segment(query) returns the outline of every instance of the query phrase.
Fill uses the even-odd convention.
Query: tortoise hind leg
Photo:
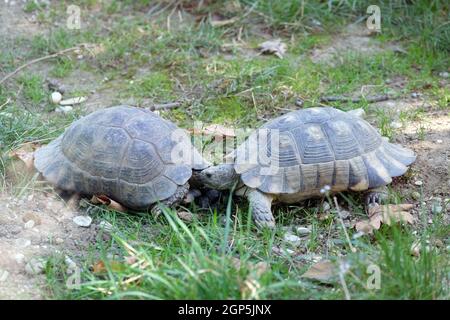
[[[269,195],[261,192],[255,189],[251,189],[247,194],[247,196],[254,220],[258,227],[262,227],[275,228],[275,221],[273,215],[271,211],[271,206],[273,198]]]

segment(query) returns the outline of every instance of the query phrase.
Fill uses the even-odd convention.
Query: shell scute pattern
[[[390,143],[385,139],[366,121],[355,116],[333,108],[311,108],[292,112],[273,120],[260,128],[269,129],[267,143],[258,145],[258,151],[269,156],[276,153],[272,149],[277,150],[279,155],[272,158],[271,165],[278,165],[278,170],[276,174],[260,176],[263,166],[259,163],[250,165],[242,163],[236,163],[235,168],[246,185],[268,193],[295,193],[316,194],[324,185],[329,185],[333,191],[355,190],[359,191],[386,185],[392,181],[392,177],[401,175],[407,170],[407,166],[415,160],[415,155],[411,151]],[[236,150],[236,159],[242,158],[239,153],[248,153],[248,149],[253,147],[247,141]],[[280,138],[278,148],[273,147],[274,130],[278,130]]]
[[[44,176],[47,180],[66,190],[71,190],[87,194],[95,194],[102,193],[116,199],[120,199],[123,204],[133,208],[143,208],[157,201],[165,199],[173,195],[178,187],[186,183],[192,173],[192,163],[173,164],[170,155],[170,151],[176,142],[171,140],[171,134],[178,127],[147,110],[125,106],[118,106],[97,111],[76,121],[59,137],[35,153],[35,166]],[[195,153],[196,158],[202,157]]]

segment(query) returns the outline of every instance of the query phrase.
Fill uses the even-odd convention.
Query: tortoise
[[[383,187],[390,183],[394,177],[404,174],[407,170],[407,166],[413,163],[416,157],[413,151],[392,143],[379,134],[377,130],[354,112],[346,112],[330,107],[314,107],[291,112],[270,121],[250,135],[248,139],[229,155],[225,163],[209,167],[197,173],[197,179],[207,186],[219,189],[230,189],[239,180],[235,194],[247,197],[256,224],[260,226],[275,227],[275,222],[271,209],[272,202],[295,203],[311,198],[322,197],[328,192],[335,193],[345,191],[368,191],[366,195],[366,205],[385,201],[386,193]]]
[[[147,110],[124,105],[120,105],[96,111],[72,123],[64,133],[47,145],[37,150],[34,155],[34,165],[46,180],[54,184],[60,189],[88,195],[103,194],[131,209],[147,209],[157,202],[170,206],[181,202],[189,190],[188,180],[192,177],[192,171],[204,169],[208,165],[192,145],[187,135],[174,124]],[[185,152],[184,156],[178,157],[176,153]]]

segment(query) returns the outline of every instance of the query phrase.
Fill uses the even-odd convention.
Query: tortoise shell
[[[390,143],[384,138],[366,121],[354,115],[329,107],[317,107],[290,112],[267,123],[251,135],[234,153],[236,171],[247,186],[272,194],[291,194],[295,193],[313,195],[319,195],[321,189],[328,185],[333,192],[348,190],[360,191],[383,186],[391,182],[393,177],[405,174],[408,165],[415,161],[415,156],[413,152],[400,146]]]
[[[183,140],[184,147],[188,146],[193,158],[175,162],[170,155],[179,141],[173,138],[175,130],[184,139],[189,139],[172,123],[147,110],[126,106],[117,106],[94,112],[74,122],[63,134],[46,146],[41,148],[35,152],[34,164],[47,180],[64,190],[69,190],[87,194],[104,194],[131,208],[143,208],[173,195],[179,186],[184,185],[192,175],[192,169],[202,169],[206,166],[201,156],[190,144],[190,140]]]

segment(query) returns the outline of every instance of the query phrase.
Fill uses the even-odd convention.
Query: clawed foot
[[[372,207],[373,206],[380,205],[386,202],[388,198],[388,193],[386,188],[382,188],[370,191],[366,194],[365,202],[366,208]]]

